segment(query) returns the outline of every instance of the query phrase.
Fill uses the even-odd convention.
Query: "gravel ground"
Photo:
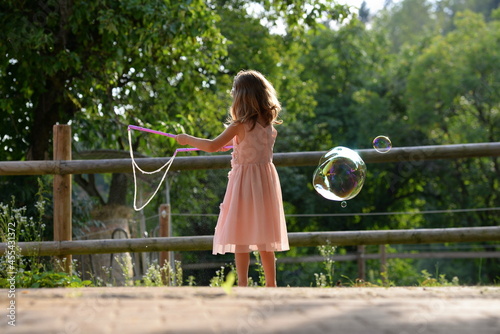
[[[3,311],[0,326],[0,333],[39,333],[72,334],[103,333],[178,333],[182,334],[221,333],[234,333],[241,334],[254,333],[313,334],[317,333],[410,334],[440,333],[447,334],[500,334],[500,287],[439,287],[433,288],[411,287],[367,288],[232,288],[229,292],[221,288],[199,287],[111,287],[95,288],[18,289],[11,298],[7,289],[0,290],[0,304]],[[15,300],[15,309],[9,306]]]

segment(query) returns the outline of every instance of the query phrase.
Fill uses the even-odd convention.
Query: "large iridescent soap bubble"
[[[314,174],[313,179],[313,185],[316,191],[326,199],[338,201],[344,201],[354,198],[360,191],[364,183],[366,176],[366,165],[359,155],[354,151],[348,148],[339,146],[334,148],[326,153],[320,160],[319,165]]]

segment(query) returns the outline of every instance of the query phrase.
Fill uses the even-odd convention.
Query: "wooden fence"
[[[389,253],[386,251],[387,245],[379,245],[379,249],[378,253],[365,253],[365,245],[358,245],[355,253],[351,253],[340,255],[334,255],[328,256],[328,260],[336,262],[349,261],[356,261],[358,269],[357,279],[366,280],[366,260],[375,260],[379,261],[380,273],[387,272],[388,265],[387,262],[388,259],[427,259],[431,258],[436,259],[475,259],[479,258],[484,259],[500,259],[500,251],[447,251],[441,252],[437,251],[412,253],[405,252],[399,253]],[[278,260],[280,264],[311,263],[309,262],[325,262],[325,257],[318,255],[313,256],[287,257],[280,257]],[[225,266],[226,262],[204,262],[200,263],[195,263],[183,264],[183,270],[190,270],[220,268]],[[255,265],[257,261],[251,258],[250,264]],[[384,282],[388,279],[387,275],[381,275]]]
[[[500,142],[492,142],[490,143],[458,144],[458,145],[421,146],[393,148],[388,152],[383,154],[377,152],[373,149],[361,149],[355,151],[361,156],[365,163],[406,162],[416,165],[428,160],[453,159],[483,157],[500,157]],[[0,162],[0,175],[55,175],[78,174],[121,173],[132,173],[131,159],[104,159],[102,160],[61,160]],[[221,169],[230,167],[230,155],[220,155],[201,156],[191,157],[176,157],[169,171],[204,169]],[[325,151],[320,151],[307,152],[275,153],[273,160],[276,167],[297,166],[315,166]],[[169,158],[136,158],[137,163],[145,170],[152,170],[157,169],[165,164]]]
[[[464,242],[495,241],[500,240],[500,226],[492,226],[489,227],[451,228],[429,229],[395,230],[346,231],[332,232],[303,232],[289,233],[289,242],[292,247],[309,247],[328,244],[337,246],[360,245],[409,244],[422,244],[452,242]],[[116,239],[31,242],[22,242],[18,243],[21,249],[20,254],[24,255],[37,254],[44,256],[60,256],[68,254],[89,254],[135,252],[184,251],[193,251],[210,250],[212,246],[213,236],[191,236],[187,237]],[[4,254],[7,248],[7,244],[3,243],[0,246],[0,255]]]
[[[34,243],[18,243],[23,255],[37,254],[57,256],[71,260],[71,254],[86,254],[132,252],[207,250],[212,248],[212,236],[173,237],[163,238],[111,239],[71,241],[72,214],[71,209],[71,174],[120,173],[132,172],[131,159],[93,160],[71,160],[71,128],[66,125],[54,125],[54,161],[30,161],[0,162],[0,175],[57,175],[54,179],[54,241]],[[500,226],[488,227],[405,230],[333,232],[299,233],[290,233],[289,238],[291,247],[322,245],[328,243],[339,246],[346,245],[367,245],[432,243],[482,241],[500,241]],[[500,157],[500,142],[488,143],[394,148],[387,153],[381,154],[372,149],[356,150],[366,163],[405,162],[416,165],[426,160],[470,158],[475,157]],[[230,168],[230,155],[211,156],[185,157],[176,158],[170,170],[214,169]],[[275,153],[274,162],[276,166],[315,166],[320,158],[326,152],[296,152],[292,153]],[[168,158],[144,158],[136,160],[143,169],[156,169],[165,164]],[[6,253],[7,243],[0,243],[0,256]],[[71,261],[66,261],[68,272]]]

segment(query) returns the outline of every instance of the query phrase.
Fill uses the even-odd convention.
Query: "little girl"
[[[274,144],[277,133],[273,125],[281,123],[277,120],[281,107],[274,88],[262,74],[256,71],[240,71],[235,78],[232,90],[233,101],[230,111],[230,123],[220,135],[212,140],[199,138],[184,134],[175,137],[179,144],[193,146],[207,152],[215,152],[227,145],[234,145],[231,163],[232,169],[229,174],[229,180],[215,231],[213,246],[213,254],[235,253],[235,259],[238,278],[238,286],[248,286],[248,274],[251,251],[259,251],[264,271],[267,287],[276,287],[276,276],[275,251],[286,251],[289,247],[279,177],[272,161]]]

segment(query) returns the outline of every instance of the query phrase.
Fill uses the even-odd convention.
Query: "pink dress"
[[[245,137],[240,143],[237,136],[233,140],[233,150],[231,163],[232,169],[229,174],[228,184],[215,231],[213,246],[213,254],[240,253],[255,251],[284,251],[289,249],[287,232],[282,200],[282,196],[278,174],[272,160],[274,143],[278,133],[272,125],[264,127],[258,123],[251,130],[251,124],[246,123],[245,128]]]

